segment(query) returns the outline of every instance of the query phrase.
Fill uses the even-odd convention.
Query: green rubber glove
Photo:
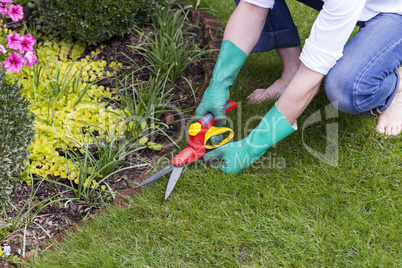
[[[219,135],[218,135],[210,137],[209,142],[210,143],[216,145],[217,145],[221,142],[223,141],[223,135],[221,134]]]
[[[292,133],[296,130],[285,118],[275,105],[264,117],[256,128],[251,132],[249,136],[240,141],[227,144],[211,151],[204,155],[204,162],[210,165],[216,166],[223,172],[227,174],[238,174],[260,158],[265,153],[267,149]]]
[[[222,42],[219,55],[213,71],[213,75],[209,85],[204,94],[202,100],[196,110],[195,115],[195,119],[196,121],[200,120],[203,116],[209,112],[213,114],[216,120],[215,126],[222,127],[226,122],[226,118],[224,108],[225,105],[229,99],[229,87],[232,86],[234,81],[247,58],[247,54],[245,53],[229,40],[226,40]]]

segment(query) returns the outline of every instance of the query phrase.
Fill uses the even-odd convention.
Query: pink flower
[[[8,71],[12,73],[18,73],[20,72],[23,65],[24,65],[24,61],[18,53],[13,52],[12,54],[11,52],[9,59],[4,62],[4,66],[8,69],[5,70]]]
[[[6,49],[0,44],[0,53],[3,54],[7,53]]]
[[[32,67],[34,63],[36,63],[38,59],[37,58],[35,55],[35,52],[31,51],[28,51],[23,57],[24,60],[26,65],[29,67]]]
[[[33,41],[35,44],[36,40],[32,35],[28,34],[27,34],[25,35],[24,36],[24,37],[29,38],[31,41],[32,39],[32,43]]]
[[[8,13],[8,6],[5,4],[0,4],[0,12],[3,16],[4,18]]]
[[[11,34],[7,36],[8,42],[8,48],[14,49],[16,50],[20,50],[21,48],[21,42],[18,33],[14,33],[14,34],[11,35]]]
[[[12,0],[0,0],[0,2],[7,3],[12,3]]]
[[[16,22],[23,18],[23,10],[21,6],[20,5],[14,6],[16,5],[11,4],[11,6],[9,10],[8,15],[14,22]]]
[[[30,51],[34,52],[33,47],[34,43],[35,45],[36,39],[34,37],[28,34],[23,36],[19,39],[21,46],[19,50],[21,54],[22,53]]]

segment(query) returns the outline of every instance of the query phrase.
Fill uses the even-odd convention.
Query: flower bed
[[[28,231],[24,233],[27,240],[26,248],[22,246],[21,233],[8,231],[10,235],[2,242],[2,246],[11,245],[11,252],[15,255],[23,247],[21,254],[28,251],[48,237],[52,237],[69,226],[94,212],[98,207],[93,205],[101,200],[111,200],[116,192],[126,189],[144,167],[140,164],[151,160],[154,155],[160,154],[160,144],[168,140],[167,135],[171,135],[178,131],[177,125],[170,122],[171,112],[160,113],[160,125],[147,119],[140,105],[133,107],[144,120],[139,121],[127,120],[128,115],[133,117],[132,109],[122,106],[128,103],[123,100],[128,96],[121,86],[129,71],[136,71],[129,79],[132,86],[140,84],[147,89],[154,87],[169,88],[168,94],[165,98],[177,106],[193,107],[195,99],[189,92],[204,85],[203,61],[196,61],[182,74],[185,78],[172,82],[165,78],[154,78],[144,53],[140,54],[125,45],[139,45],[145,40],[135,36],[111,40],[97,47],[86,47],[83,43],[46,37],[42,37],[36,47],[37,64],[30,68],[24,65],[19,73],[8,73],[9,80],[17,79],[24,89],[23,94],[31,103],[31,110],[36,116],[35,125],[36,133],[34,142],[30,148],[31,155],[28,165],[28,171],[24,175],[25,182],[16,182],[11,204],[5,207],[5,212],[11,221],[21,216],[29,216],[30,222],[14,222],[16,226],[26,226]],[[100,147],[113,141],[121,143],[121,139],[130,136],[129,154],[115,165],[108,174],[104,175],[98,164],[101,156],[98,152]],[[205,41],[199,28],[192,26],[187,30],[199,36],[193,39],[200,45],[205,46]],[[154,132],[162,125],[166,127],[164,135]],[[33,178],[46,178],[42,181],[33,181],[33,185],[29,185]],[[137,97],[140,92],[133,92],[134,87],[130,87],[130,93]],[[77,197],[77,190],[80,186],[85,188],[80,192],[81,196]],[[81,169],[84,162],[89,163],[86,169]],[[143,31],[153,31],[151,26]],[[119,54],[123,50],[126,55]],[[92,160],[87,157],[95,156]],[[149,91],[142,95],[147,96]],[[115,174],[116,169],[121,171]],[[57,196],[58,200],[51,198]]]

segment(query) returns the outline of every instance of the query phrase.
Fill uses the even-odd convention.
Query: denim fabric
[[[381,13],[365,23],[365,27],[361,28],[359,32],[346,44],[343,52],[343,56],[330,71],[327,76],[325,83],[326,92],[329,99],[340,111],[351,114],[363,113],[368,114],[378,114],[386,110],[391,103],[397,91],[400,81],[399,73],[396,69],[402,64],[402,15],[391,13]]]
[[[252,52],[264,52],[279,48],[291,47],[295,47],[300,45],[300,41],[297,29],[294,23],[288,8],[284,0],[276,0],[273,8],[269,10],[265,24],[260,38]],[[241,0],[235,0],[236,6]]]

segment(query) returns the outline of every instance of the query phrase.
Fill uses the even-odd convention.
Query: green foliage
[[[45,66],[37,64],[33,68],[33,88],[35,95],[41,98],[47,105],[47,113],[41,114],[46,116],[44,121],[39,118],[43,123],[52,126],[54,120],[55,112],[62,106],[66,107],[69,101],[73,102],[72,108],[74,109],[81,101],[87,93],[90,88],[94,83],[90,81],[88,75],[84,76],[83,73],[84,69],[87,65],[81,66],[83,67],[73,68],[77,60],[73,61],[67,68],[62,68],[58,62],[58,57],[51,56],[47,61]],[[43,90],[44,88],[42,95],[38,90],[41,85]],[[82,81],[89,81],[83,85]],[[49,79],[44,79],[45,76]]]
[[[73,192],[76,197],[91,205],[98,203],[97,199],[97,189],[101,184],[101,190],[109,190],[112,197],[115,197],[113,190],[108,184],[106,180],[119,172],[130,169],[147,165],[145,160],[131,157],[139,150],[146,147],[138,143],[138,139],[124,139],[122,127],[117,125],[111,129],[103,129],[96,127],[96,134],[88,129],[90,137],[82,133],[82,138],[83,142],[70,138],[79,150],[74,151],[70,150],[65,152],[72,161],[71,167],[67,161],[67,171],[70,184],[66,184],[53,181],[54,183],[63,185]],[[122,167],[129,162],[133,165]],[[91,148],[96,148],[93,153]],[[102,194],[98,196],[102,199]]]
[[[150,65],[150,68],[155,75],[159,73],[169,73],[169,78],[173,81],[177,80],[180,76],[180,74],[209,51],[202,50],[194,44],[192,37],[195,34],[191,32],[190,27],[185,21],[188,13],[184,8],[179,9],[174,12],[170,12],[171,6],[168,5],[157,12],[153,22],[154,33],[145,33],[140,29],[135,30],[146,42],[136,45],[130,46],[143,55]]]
[[[34,132],[33,127],[34,117],[29,111],[29,104],[27,100],[23,98],[20,91],[21,87],[16,83],[12,84],[8,82],[5,73],[1,71],[0,74],[0,204],[9,198],[9,194],[12,192],[11,179],[19,177],[21,173],[24,169],[29,156],[28,147],[34,139]]]
[[[116,36],[122,36],[131,32],[134,25],[139,25],[150,20],[155,11],[159,9],[164,0],[69,0],[38,0],[38,9],[43,16],[42,21],[65,37],[72,37],[90,44],[88,45],[97,44]]]
[[[142,137],[148,124],[149,126],[147,130],[151,136],[157,126],[167,127],[160,119],[165,112],[169,111],[168,104],[171,100],[173,87],[167,86],[167,78],[170,73],[158,74],[158,76],[151,76],[147,82],[141,82],[134,79],[134,73],[132,73],[121,79],[116,79],[116,83],[117,91],[119,95],[121,104],[120,105],[121,115],[127,123],[126,132],[125,134],[126,138],[131,139],[139,136]],[[147,136],[140,140],[140,142],[145,144],[148,140]]]

